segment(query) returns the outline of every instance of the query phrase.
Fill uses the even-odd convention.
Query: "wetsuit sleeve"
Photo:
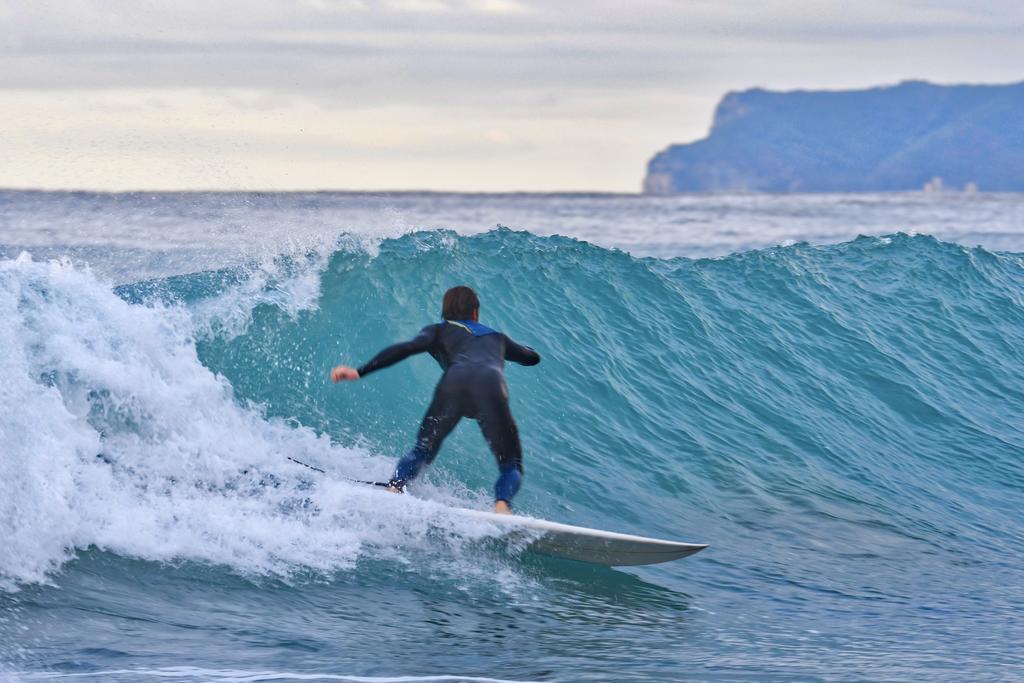
[[[412,355],[430,350],[437,338],[437,325],[427,325],[411,340],[395,344],[384,349],[368,362],[356,370],[361,377],[399,362]]]
[[[507,336],[503,334],[505,343],[505,360],[511,361],[523,365],[528,366],[537,365],[540,361],[540,355],[533,348],[519,344]]]

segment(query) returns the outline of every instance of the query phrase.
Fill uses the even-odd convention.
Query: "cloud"
[[[98,130],[105,149],[114,150],[119,135],[138,151],[137,158],[108,157],[111,177],[149,179],[158,165],[156,150],[147,158],[147,139],[188,148],[190,131],[208,148],[260,162],[262,149],[277,162],[295,122],[307,122],[305,137],[340,154],[345,148],[392,161],[403,153],[414,158],[404,169],[436,164],[438,177],[465,177],[465,189],[477,189],[481,181],[472,161],[479,154],[532,155],[542,169],[515,162],[488,179],[488,189],[636,189],[647,157],[662,146],[701,137],[722,92],[756,86],[779,88],[859,87],[920,77],[941,82],[1019,80],[1024,59],[1024,4],[1002,0],[975,5],[947,0],[875,2],[771,0],[741,2],[650,0],[640,3],[600,0],[187,0],[169,3],[146,0],[0,0],[0,85],[6,105],[0,111],[0,156],[13,149],[17,135],[38,135],[24,116],[60,120],[83,137],[62,136],[61,145],[86,148]],[[388,188],[417,177],[389,172],[381,160],[377,177],[341,166],[329,168],[330,182],[350,187],[354,179]],[[19,178],[46,179],[27,156],[16,174],[8,163],[0,184],[20,184]],[[83,178],[82,183],[105,183],[101,167]],[[612,170],[592,163],[596,156],[621,167]],[[90,134],[74,126],[83,117],[91,121]],[[249,132],[252,145],[239,142],[238,127]],[[262,183],[274,179],[273,168],[258,173]],[[422,136],[442,141],[432,147]]]
[[[1019,38],[1024,22],[1024,4],[999,1],[999,13],[946,2],[922,4],[910,1],[853,4],[836,0],[745,2],[676,2],[653,0],[639,4],[592,0],[585,2],[527,2],[523,0],[261,0],[151,2],[69,0],[65,2],[0,0],[10,30],[0,38],[0,88],[190,86],[275,88],[288,91],[326,89],[385,80],[401,87],[429,83],[439,90],[468,87],[499,89],[495,86],[573,88],[581,85],[634,89],[655,83],[666,88],[693,78],[719,60],[772,62],[780,55],[811,49],[826,63],[848,50],[867,50],[899,39],[902,54],[937,54],[960,38],[986,38],[989,63],[1022,55]],[[893,74],[891,81],[912,74]]]

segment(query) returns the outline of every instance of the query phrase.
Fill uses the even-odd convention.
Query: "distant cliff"
[[[759,89],[727,94],[718,105],[709,136],[696,142],[669,146],[649,162],[643,190],[651,195],[696,191],[834,192],[913,190],[940,187],[994,191],[1024,191],[1024,83],[1000,86],[981,85],[943,86],[910,80],[895,86],[853,91],[813,91],[773,92]]]

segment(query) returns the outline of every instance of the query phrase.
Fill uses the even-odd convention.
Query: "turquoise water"
[[[825,243],[745,248],[713,258],[649,257],[567,237],[500,228],[470,233],[432,228],[369,241],[344,231],[254,256],[205,254],[222,266],[175,272],[174,258],[196,258],[181,244],[140,253],[132,243],[110,247],[91,270],[66,226],[47,249],[77,253],[79,263],[11,254],[0,266],[0,339],[5,347],[0,425],[0,681],[77,675],[100,680],[544,680],[974,680],[1024,677],[1024,516],[1024,256],[898,232]],[[482,294],[482,320],[541,351],[541,366],[506,369],[525,450],[526,481],[517,502],[521,512],[575,524],[712,544],[692,559],[620,571],[529,555],[495,528],[449,515],[447,504],[486,507],[496,468],[477,429],[467,422],[450,438],[427,479],[407,496],[386,496],[344,478],[382,478],[408,446],[439,371],[430,357],[419,357],[353,385],[331,386],[325,372],[338,361],[358,363],[437,318],[440,295],[453,283],[469,283]],[[146,268],[116,267],[119,248]],[[289,456],[323,467],[326,477],[296,465]]]

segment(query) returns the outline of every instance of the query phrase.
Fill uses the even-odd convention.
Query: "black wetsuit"
[[[444,439],[463,417],[477,420],[485,438],[497,459],[501,475],[496,485],[495,498],[508,502],[518,489],[522,472],[522,452],[517,428],[508,404],[508,390],[503,373],[504,360],[530,366],[540,362],[540,355],[532,348],[518,344],[505,335],[472,321],[447,321],[424,327],[414,339],[387,347],[359,369],[360,377],[392,365],[414,354],[428,352],[435,358],[444,371],[418,433],[415,446],[399,463],[390,483],[399,489],[417,476],[424,467],[433,461]]]

